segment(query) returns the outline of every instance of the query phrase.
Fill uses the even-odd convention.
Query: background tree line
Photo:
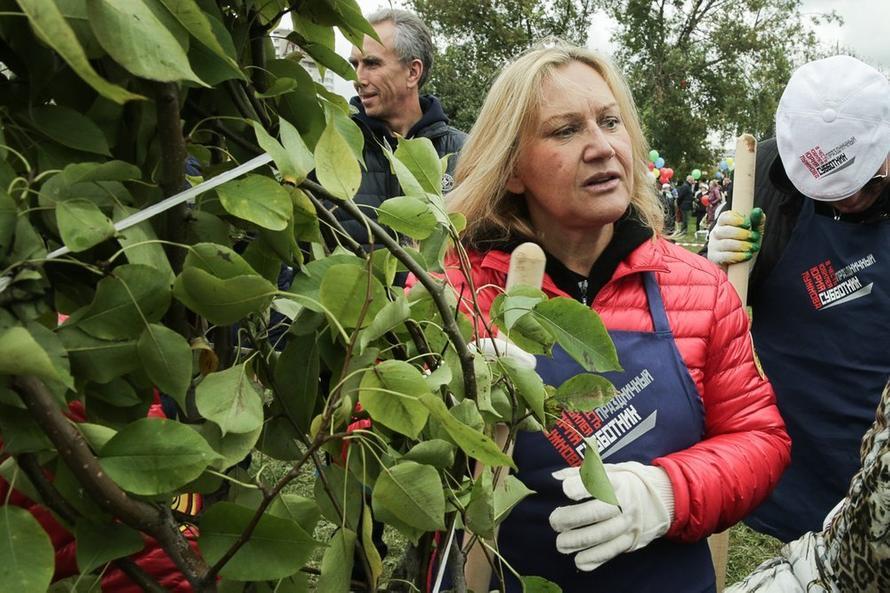
[[[746,130],[761,139],[774,134],[774,114],[783,88],[795,66],[827,53],[813,34],[812,24],[840,20],[835,14],[803,14],[800,0],[590,0],[579,2],[566,0],[453,0],[446,3],[433,0],[408,0],[407,4],[428,22],[439,43],[440,50],[430,83],[430,91],[440,97],[455,125],[469,130],[486,92],[502,64],[543,37],[556,36],[581,44],[609,32],[589,30],[592,15],[598,12],[612,18],[616,24],[611,40],[615,58],[625,72],[638,105],[648,140],[683,176],[694,168],[718,160],[708,137],[726,140]]]

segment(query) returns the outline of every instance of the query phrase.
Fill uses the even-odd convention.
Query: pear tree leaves
[[[196,405],[202,416],[218,425],[224,437],[227,433],[246,433],[254,431],[261,426],[263,421],[262,396],[252,380],[245,364],[240,364],[220,372],[212,373],[206,376],[196,389]]]
[[[216,188],[217,193],[224,208],[231,214],[270,230],[277,231],[284,230],[293,216],[293,209],[292,202],[287,190],[274,180],[260,175],[248,175],[244,178],[230,181]]]
[[[389,360],[374,366],[365,372],[359,388],[360,402],[374,420],[396,431],[416,439],[429,417],[429,411],[419,399],[423,394],[431,394],[422,374],[411,364],[396,360]]]
[[[584,486],[593,497],[604,502],[617,506],[619,503],[598,452],[596,442],[590,439],[586,439],[587,446],[584,451],[584,458],[580,470],[580,477]]]
[[[54,553],[53,544],[41,525],[30,512],[20,507],[5,503],[0,509],[0,567],[0,590],[27,593],[43,593],[49,587],[54,571]]]
[[[107,442],[100,452],[100,463],[104,471],[125,490],[140,495],[156,495],[171,492],[196,479],[217,456],[204,439],[185,425],[169,420],[147,418],[130,423]]]
[[[190,385],[192,376],[192,354],[188,342],[179,334],[161,324],[149,324],[137,342],[137,351],[147,374],[163,393],[173,396],[182,409],[186,408],[185,399],[186,393]]]

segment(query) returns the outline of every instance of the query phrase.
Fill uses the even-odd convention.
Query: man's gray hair
[[[366,18],[370,24],[375,25],[385,22],[392,22],[394,27],[394,49],[403,64],[407,64],[418,58],[423,64],[423,71],[417,88],[422,88],[428,79],[433,65],[434,49],[431,32],[422,20],[414,13],[398,9],[382,9],[372,13]]]

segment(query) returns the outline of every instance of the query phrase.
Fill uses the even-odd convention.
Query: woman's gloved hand
[[[761,208],[754,208],[749,216],[744,216],[733,210],[723,211],[717,219],[714,229],[710,233],[708,243],[708,259],[719,265],[726,265],[738,263],[749,260],[760,250],[765,222],[765,216]]]
[[[482,338],[477,340],[471,345],[487,359],[494,359],[498,357],[508,358],[519,366],[524,368],[533,369],[536,367],[536,360],[534,356],[511,342],[502,338],[499,337],[495,338]]]
[[[619,502],[620,508],[591,498],[583,484],[577,467],[567,468],[554,473],[554,477],[562,481],[563,491],[570,500],[585,502],[556,508],[549,518],[551,526],[558,534],[556,544],[561,553],[575,555],[574,562],[580,570],[591,571],[618,555],[642,548],[667,532],[674,517],[674,497],[671,482],[666,472],[660,468],[632,462],[604,465]]]

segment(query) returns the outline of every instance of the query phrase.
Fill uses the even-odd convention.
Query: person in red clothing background
[[[770,385],[755,363],[745,310],[723,272],[708,261],[666,241],[662,236],[663,214],[647,176],[647,148],[629,90],[620,73],[604,58],[583,48],[559,45],[531,50],[506,67],[492,87],[462,153],[448,207],[468,220],[462,239],[471,266],[467,278],[455,253],[447,258],[446,276],[469,315],[474,297],[483,317],[505,285],[511,250],[524,241],[536,241],[548,255],[543,290],[550,296],[567,296],[589,305],[600,314],[615,344],[623,371],[606,373],[619,392],[610,403],[592,412],[565,414],[550,433],[519,433],[514,452],[519,478],[536,493],[519,504],[501,526],[497,544],[504,559],[524,575],[538,575],[557,583],[565,593],[588,591],[697,593],[715,590],[715,577],[705,537],[736,523],[769,494],[789,460],[790,443]],[[577,469],[586,443],[596,443],[621,507],[592,499],[581,483]],[[556,386],[584,370],[557,346],[552,357],[537,356],[531,363],[547,384]],[[468,567],[468,586],[478,591],[487,585]],[[520,583],[507,573],[507,592],[522,591]]]

